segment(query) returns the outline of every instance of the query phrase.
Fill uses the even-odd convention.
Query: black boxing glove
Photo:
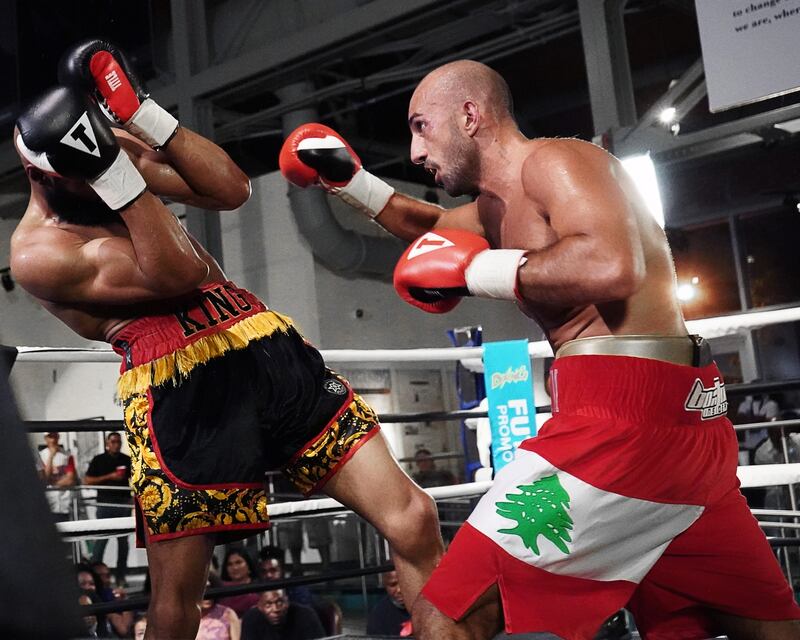
[[[178,120],[150,98],[144,86],[139,80],[123,52],[113,43],[100,39],[90,39],[75,44],[64,53],[59,63],[58,76],[60,84],[81,87],[94,93],[99,103],[104,105],[114,120],[123,125],[126,130],[157,149],[165,146],[178,130]]]
[[[17,120],[19,132],[16,143],[21,154],[36,167],[49,174],[85,180],[112,210],[119,211],[134,202],[147,188],[146,183],[127,155],[120,147],[106,118],[95,103],[80,89],[59,86],[45,92],[30,104]]]

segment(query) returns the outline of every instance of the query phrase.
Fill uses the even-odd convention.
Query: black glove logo
[[[84,111],[75,124],[70,129],[60,142],[79,151],[90,154],[99,158],[100,153],[95,134],[89,121],[88,113]]]

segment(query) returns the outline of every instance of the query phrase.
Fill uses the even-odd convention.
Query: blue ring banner
[[[484,375],[489,408],[489,417],[491,425],[493,466],[495,475],[505,465],[513,460],[516,450],[520,443],[536,434],[535,411],[531,360],[529,355],[527,339],[484,343]]]

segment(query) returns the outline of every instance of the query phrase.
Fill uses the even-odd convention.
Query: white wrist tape
[[[124,125],[125,129],[151,146],[155,148],[163,147],[173,136],[179,124],[177,119],[151,99],[147,98],[143,101],[138,109]]]
[[[99,177],[87,182],[91,187],[112,210],[116,211],[130,204],[146,190],[147,184],[126,153],[121,149],[114,161]]]
[[[475,296],[508,300],[516,300],[517,273],[519,268],[526,260],[524,250],[498,249],[500,250],[485,250],[477,254],[467,268],[465,274],[467,287],[471,294]]]
[[[389,200],[395,192],[394,188],[382,180],[362,168],[355,174],[347,185],[343,187],[329,187],[329,192],[339,197],[344,201],[372,218],[376,218],[386,206]]]

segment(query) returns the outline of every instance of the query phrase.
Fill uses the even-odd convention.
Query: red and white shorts
[[[554,417],[543,426],[538,436],[523,443],[514,462],[504,468],[458,534],[422,592],[446,616],[460,620],[486,588],[498,584],[507,632],[550,632],[568,640],[593,637],[606,618],[627,605],[643,635],[656,640],[705,638],[718,634],[710,614],[714,610],[743,617],[767,620],[800,619],[800,610],[772,552],[740,492],[736,474],[738,446],[732,426],[724,416],[726,401],[721,376],[715,365],[697,368],[640,358],[595,355],[559,358],[552,370]]]

